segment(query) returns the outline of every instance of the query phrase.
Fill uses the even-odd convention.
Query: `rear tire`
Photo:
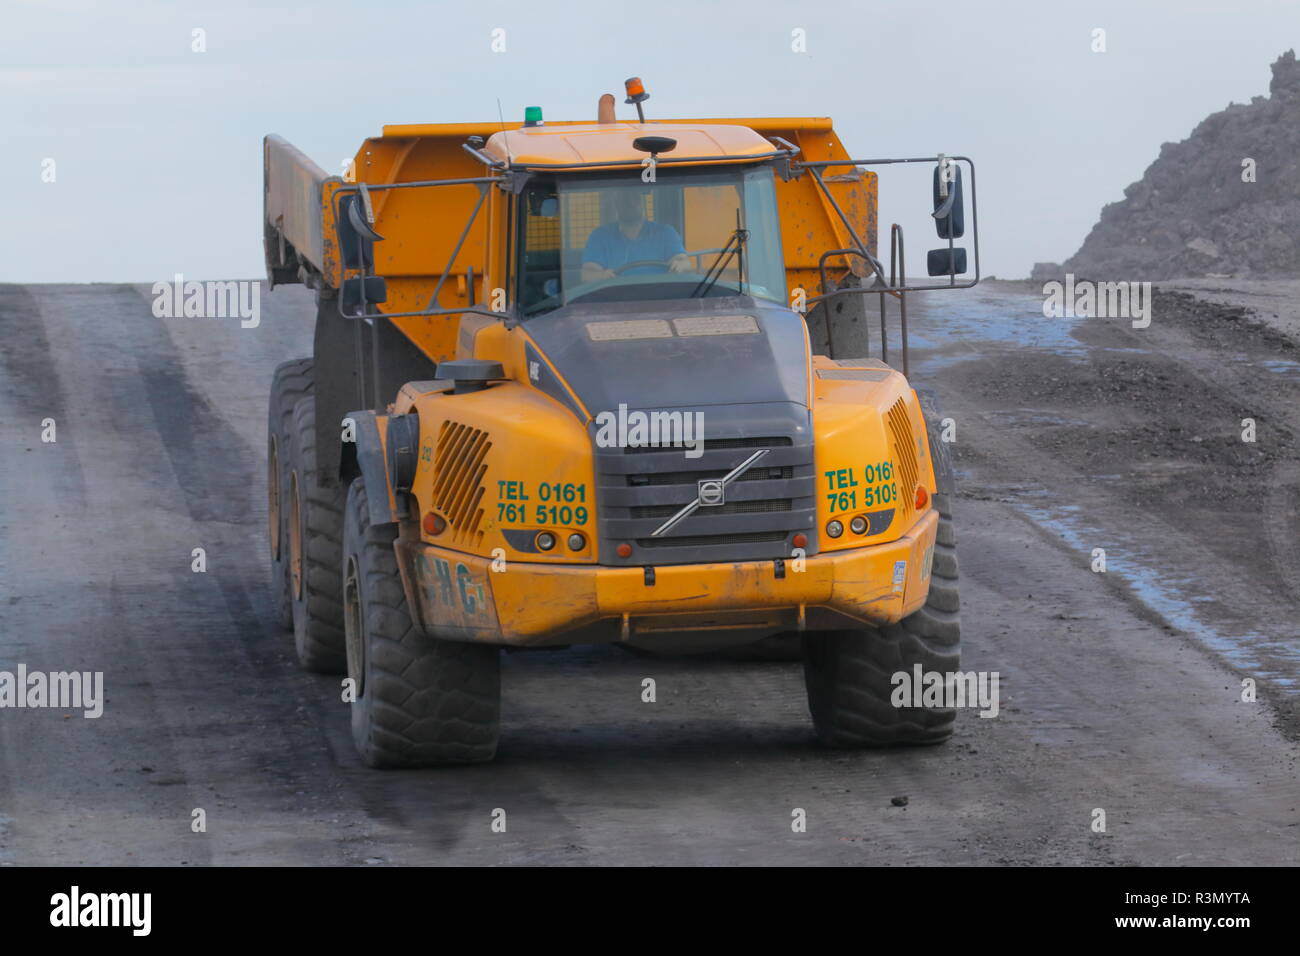
[[[345,484],[322,485],[317,469],[314,397],[306,397],[295,405],[292,421],[289,500],[290,583],[296,651],[301,665],[309,671],[331,674],[343,673],[346,664],[343,622],[341,567],[342,555],[343,512],[347,490]]]
[[[938,485],[933,500],[939,516],[928,598],[923,606],[897,624],[878,629],[867,628],[805,635],[803,641],[806,688],[817,737],[825,744],[838,747],[862,747],[940,743],[953,734],[956,709],[941,707],[894,707],[890,698],[896,689],[891,676],[902,671],[910,676],[918,663],[924,672],[956,673],[960,666],[959,576],[952,513],[955,482],[946,444],[938,439],[941,416],[931,393],[918,391],[927,425],[927,434]]]
[[[268,405],[268,454],[267,463],[268,533],[271,555],[271,578],[274,615],[284,629],[293,629],[293,600],[290,565],[288,519],[291,510],[289,506],[290,440],[294,407],[303,398],[313,394],[313,359],[305,358],[283,363],[274,370]]]
[[[393,547],[397,534],[396,525],[370,526],[364,478],[354,479],[347,497],[344,536],[344,597],[348,674],[355,683],[356,698],[351,704],[353,740],[365,764],[380,768],[415,767],[483,762],[495,757],[500,727],[500,655],[496,646],[432,638],[416,627],[410,617]]]

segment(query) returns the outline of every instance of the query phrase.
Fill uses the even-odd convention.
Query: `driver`
[[[648,220],[645,216],[643,194],[635,189],[621,189],[614,193],[616,221],[605,223],[592,231],[587,241],[583,256],[582,281],[589,282],[615,277],[615,270],[634,262],[666,263],[671,272],[689,272],[690,262],[679,233],[669,225]],[[648,265],[629,270],[624,274],[631,274],[662,271],[662,267]]]

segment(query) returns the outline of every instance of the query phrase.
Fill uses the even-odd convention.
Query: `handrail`
[[[905,257],[902,226],[894,222],[891,226],[890,275],[891,285],[894,285],[895,274],[894,269],[895,259],[898,264],[898,280],[902,288],[906,288]],[[903,373],[906,378],[909,374],[909,356],[906,299],[906,292],[900,290],[897,294],[900,310],[900,330],[902,342],[903,362]],[[885,349],[885,321],[886,315],[884,295],[882,291],[879,299],[882,331],[882,361],[888,361],[883,356]]]
[[[890,264],[888,281],[882,279],[881,288],[850,287],[829,291],[805,301],[805,312],[837,296],[850,294],[879,295],[880,315],[881,361],[888,363],[888,339],[886,319],[885,296],[889,295],[899,300],[904,375],[908,375],[910,362],[908,340],[906,301],[907,286],[903,229],[898,223],[891,225],[890,248]],[[818,268],[823,289],[829,288],[830,280],[826,271],[826,260],[836,255],[868,257],[861,250],[847,248],[828,250],[819,257]],[[829,353],[834,357],[835,349],[830,311],[827,307],[824,312]]]

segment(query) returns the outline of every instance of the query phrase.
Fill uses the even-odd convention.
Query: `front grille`
[[[788,498],[767,500],[729,502],[720,506],[708,507],[709,514],[744,514],[782,512],[791,510],[792,502]],[[662,518],[671,517],[681,509],[682,505],[658,505],[646,507],[634,507],[630,509],[634,518]]]
[[[789,437],[779,436],[768,438],[707,439],[704,443],[703,451],[745,448],[778,447],[788,447],[793,443]],[[631,447],[624,448],[624,454],[669,453],[681,454],[683,448],[670,446],[659,446],[653,447],[643,446]]]
[[[699,481],[717,477],[716,473],[700,471],[684,471],[652,474],[628,475],[628,486],[635,487],[649,485],[698,484]],[[788,479],[793,477],[793,468],[789,466],[774,468],[754,466],[737,478],[733,483],[759,480]]]
[[[688,458],[684,448],[595,448],[601,563],[619,566],[657,565],[770,559],[791,556],[793,535],[801,533],[807,537],[806,554],[815,554],[815,477],[810,424],[806,408],[794,405],[709,407],[702,410],[712,436]],[[724,504],[700,507],[661,536],[653,533],[696,498],[700,481],[721,479],[759,448],[769,453],[726,487]],[[633,544],[632,554],[625,559],[616,555],[619,544]],[[776,431],[754,427],[755,423],[779,426]]]

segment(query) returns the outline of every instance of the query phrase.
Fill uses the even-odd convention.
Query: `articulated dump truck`
[[[500,728],[500,651],[609,642],[663,656],[778,641],[800,649],[816,737],[836,747],[934,743],[951,735],[956,708],[894,697],[900,680],[959,669],[958,571],[951,512],[953,479],[934,401],[907,382],[906,292],[969,287],[979,280],[973,165],[964,156],[852,160],[826,118],[646,120],[640,80],[626,83],[637,120],[616,119],[612,95],[599,99],[596,122],[547,122],[530,106],[523,122],[390,126],[362,144],[346,174],[332,177],[279,137],[265,137],[264,240],[270,286],[304,282],[317,296],[313,355],[280,364],[271,383],[268,423],[269,533],[277,610],[308,670],[344,674],[356,746],[367,765],[389,767],[466,763],[494,757]],[[928,284],[908,285],[899,226],[891,228],[887,266],[877,254],[877,166],[932,164],[931,216],[944,247],[928,252]],[[963,189],[971,200],[974,258],[953,243],[965,233]]]

